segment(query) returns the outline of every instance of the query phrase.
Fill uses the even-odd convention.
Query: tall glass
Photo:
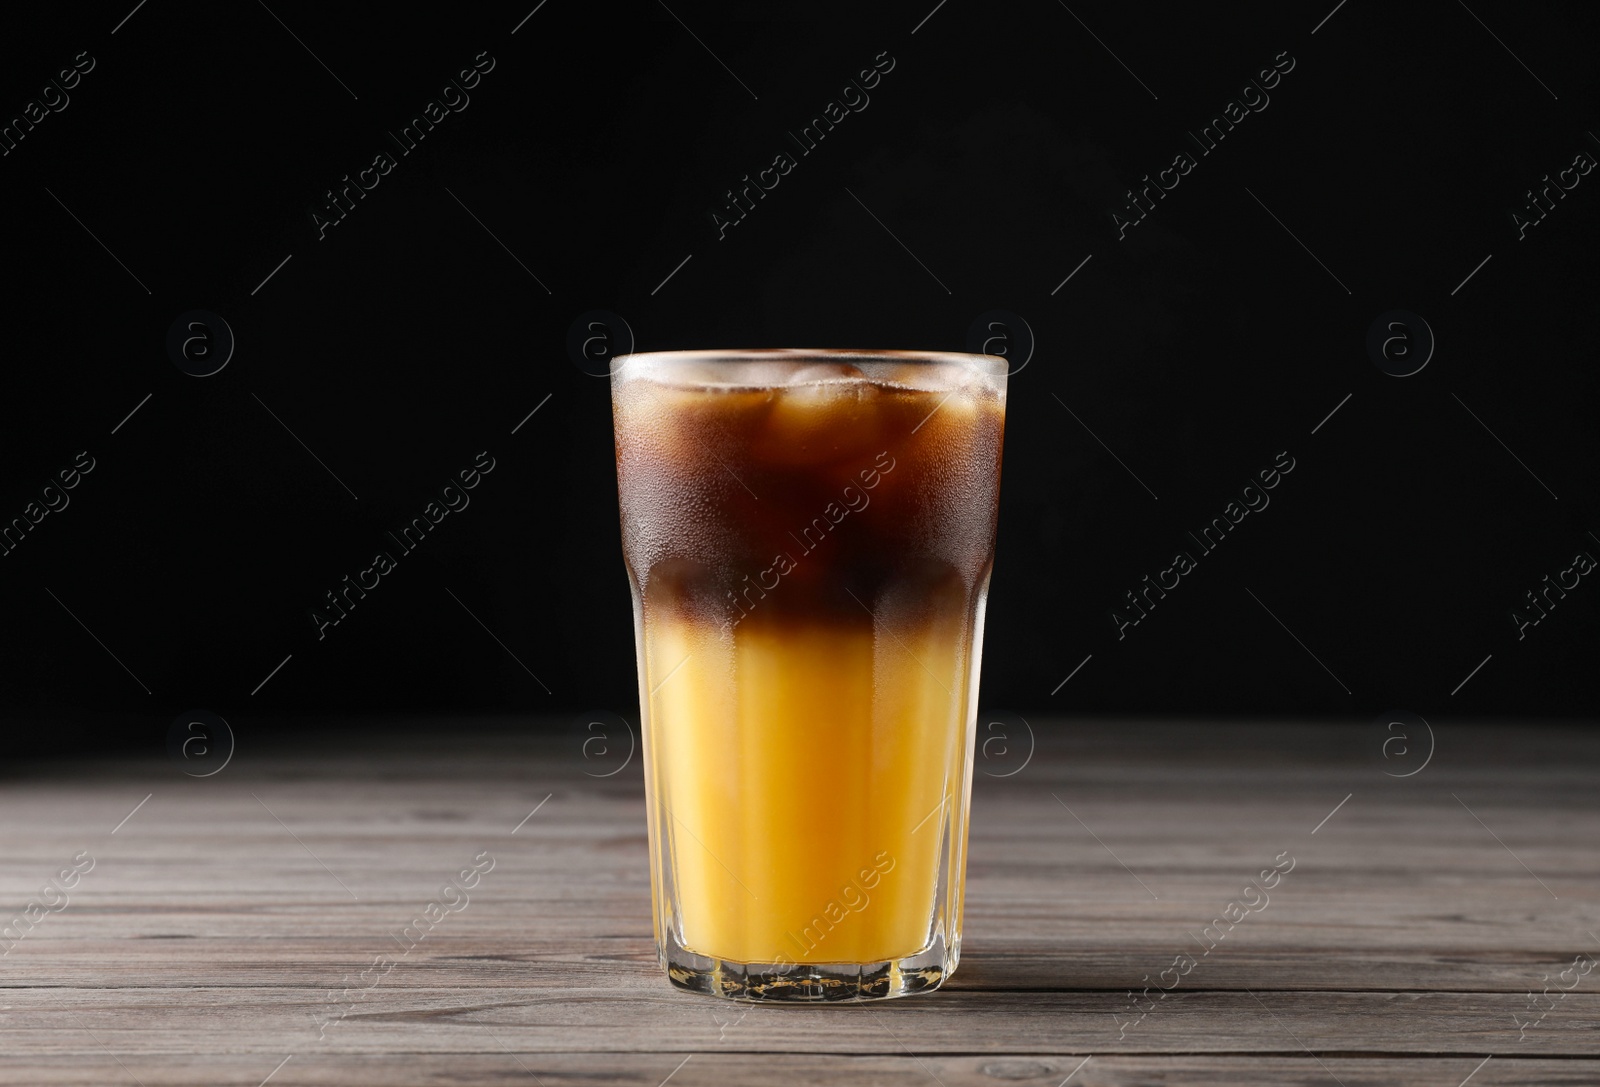
[[[679,987],[741,999],[819,1001],[901,996],[938,987],[958,963],[981,641],[995,530],[1005,399],[1006,364],[997,357],[923,352],[764,350],[647,353],[618,359],[612,383],[623,544],[634,604],[656,940],[663,968]]]

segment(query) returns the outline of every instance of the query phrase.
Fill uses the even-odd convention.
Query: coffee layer
[[[862,620],[889,597],[900,600],[907,614],[952,605],[965,610],[988,571],[994,533],[1003,424],[1003,391],[992,375],[949,364],[800,359],[738,365],[654,362],[663,356],[637,356],[614,377],[614,409],[625,557],[646,606],[713,624]]]

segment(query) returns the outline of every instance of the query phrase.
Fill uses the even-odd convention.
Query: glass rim
[[[1009,363],[1001,356],[963,352],[928,350],[825,348],[756,348],[752,349],[692,349],[637,352],[614,356],[611,370],[614,374],[628,364],[637,361],[670,365],[688,363],[738,366],[746,364],[790,360],[814,360],[827,362],[864,361],[880,361],[916,365],[952,364],[975,370],[987,377],[1005,377],[1009,371]]]

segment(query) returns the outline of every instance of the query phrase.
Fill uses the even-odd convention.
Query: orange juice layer
[[[944,835],[952,813],[960,811],[966,766],[970,617],[964,606],[937,609],[915,624],[888,624],[864,615],[860,624],[711,627],[670,617],[645,615],[645,667],[650,687],[648,764],[657,804],[656,832],[667,834],[668,879],[654,881],[659,893],[676,892],[683,945],[706,956],[748,963],[871,963],[906,957],[923,949],[931,938]]]

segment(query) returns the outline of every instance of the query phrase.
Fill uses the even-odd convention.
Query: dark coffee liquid
[[[786,382],[756,388],[716,383],[672,383],[673,371],[618,378],[614,400],[625,556],[646,603],[700,624],[822,622],[868,623],[886,597],[970,598],[989,573],[996,515],[1003,415],[1003,397],[983,378],[946,367],[883,364],[842,365],[831,360],[820,365],[794,364]]]

